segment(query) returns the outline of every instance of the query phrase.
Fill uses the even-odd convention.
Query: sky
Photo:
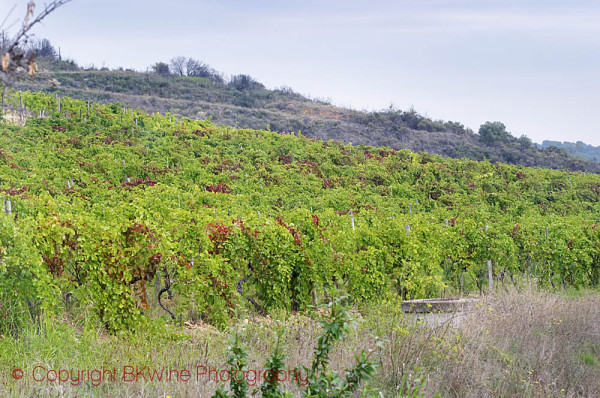
[[[328,99],[334,104],[360,110],[382,110],[392,106],[402,110],[413,109],[431,118],[461,122],[475,131],[486,121],[501,121],[514,136],[526,135],[533,140],[583,141],[596,146],[600,146],[600,121],[595,118],[600,110],[600,2],[579,0],[394,0],[200,0],[194,1],[172,0],[73,0],[48,16],[34,31],[36,38],[47,38],[60,49],[63,58],[72,58],[80,65],[112,68],[123,67],[144,71],[154,64],[180,55],[201,60],[227,75],[249,74],[269,88],[290,87],[295,91],[313,98]],[[25,15],[26,1],[3,0],[0,4],[0,21],[16,6],[2,26],[13,32],[18,26],[10,24]],[[44,2],[38,2],[38,13]]]

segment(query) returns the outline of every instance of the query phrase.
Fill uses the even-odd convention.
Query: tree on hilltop
[[[159,75],[164,76],[169,76],[171,73],[169,65],[163,62],[158,62],[152,66],[152,68],[153,72]]]
[[[490,122],[488,121],[481,125],[479,131],[480,141],[487,145],[492,145],[498,142],[502,142],[507,141],[511,134],[506,131],[506,127],[503,123],[499,122]]]
[[[178,76],[185,76],[186,72],[186,62],[187,64],[186,58],[182,56],[178,56],[171,59],[170,64],[170,72]]]

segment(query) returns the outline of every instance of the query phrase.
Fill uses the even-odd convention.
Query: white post
[[[12,204],[10,200],[7,200],[6,203],[6,213],[7,215],[11,215],[12,213]]]
[[[355,231],[354,215],[352,209],[350,209],[351,221],[353,231],[354,229]]]
[[[487,264],[488,268],[489,287],[489,289],[490,295],[493,291],[493,279],[492,264],[491,260],[488,260]]]

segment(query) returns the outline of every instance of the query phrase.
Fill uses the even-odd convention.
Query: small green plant
[[[344,379],[329,369],[330,359],[330,353],[336,341],[342,341],[354,322],[346,303],[346,297],[340,297],[329,303],[330,314],[328,320],[322,322],[323,328],[314,351],[314,357],[310,368],[303,366],[293,369],[296,374],[306,373],[306,378],[296,377],[296,381],[301,390],[303,398],[352,398],[360,386],[376,373],[376,362],[363,352],[356,356],[356,364],[351,368],[346,370]],[[265,380],[260,388],[261,398],[278,398],[291,397],[291,393],[281,390],[280,381],[277,376],[280,371],[284,369],[284,361],[286,357],[279,347],[280,335],[272,354],[266,362],[265,367]],[[234,369],[245,371],[247,354],[236,332],[233,344],[229,348],[228,364]],[[247,386],[245,381],[234,378],[233,369],[230,381],[230,390],[233,395],[228,395],[223,389],[219,389],[212,398],[220,398],[231,397],[240,398],[247,397]],[[369,392],[365,389],[362,396],[368,396]]]
[[[398,398],[420,398],[419,392],[424,389],[427,383],[427,379],[423,375],[421,370],[418,370],[416,377],[409,377],[409,372],[405,373],[402,379],[401,383],[399,387],[399,393]]]
[[[271,375],[271,377],[267,377],[260,390],[263,398],[280,398],[291,397],[292,395],[286,392],[282,392],[279,388],[279,381],[277,374],[285,367],[284,361],[286,357],[279,346],[279,344],[284,330],[280,330],[276,345],[271,356],[270,356],[265,365],[265,372]]]
[[[232,344],[228,349],[229,353],[227,363],[231,366],[230,379],[230,390],[233,395],[229,395],[221,388],[218,389],[213,396],[213,398],[227,398],[225,397],[243,398],[247,397],[248,385],[244,376],[240,379],[235,376],[241,371],[245,374],[245,370],[247,363],[247,358],[246,347],[241,341],[237,331],[234,335]]]
[[[593,367],[598,365],[599,361],[597,357],[592,352],[588,351],[585,351],[580,354],[580,358],[584,364]]]
[[[323,323],[323,330],[318,340],[314,352],[314,356],[311,368],[302,367],[308,374],[308,383],[303,392],[303,397],[352,397],[362,382],[368,380],[376,371],[376,364],[363,352],[356,356],[356,363],[352,368],[347,370],[345,378],[341,379],[338,375],[328,369],[330,353],[336,341],[343,340],[353,322],[352,317],[345,303],[346,297],[340,297],[329,303],[330,313],[329,321]]]

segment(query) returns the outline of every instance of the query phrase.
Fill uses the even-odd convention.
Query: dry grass
[[[598,363],[600,356],[600,297],[596,294],[590,294],[579,297],[569,297],[564,294],[530,292],[526,294],[510,295],[486,299],[466,317],[455,331],[456,344],[451,351],[430,374],[431,381],[428,387],[441,392],[443,396],[464,397],[600,397],[600,367]]]
[[[397,302],[382,303],[364,310],[356,329],[331,355],[332,370],[342,373],[354,363],[354,355],[364,348],[380,362],[380,369],[369,387],[380,396],[389,397],[408,396],[418,390],[418,396],[465,397],[600,397],[600,295],[593,293],[570,296],[564,293],[530,292],[484,298],[478,306],[462,316],[425,323],[404,315]],[[230,334],[205,325],[189,325],[179,328],[177,336],[149,330],[129,338],[109,336],[88,326],[56,322],[40,331],[30,330],[17,337],[0,339],[0,394],[4,396],[52,396],[187,397],[210,396],[218,385],[213,382],[147,382],[127,383],[120,381],[103,383],[97,387],[88,382],[78,386],[33,381],[31,371],[37,364],[56,369],[93,369],[101,367],[148,366],[154,369],[164,366],[180,369],[193,369],[198,365],[226,368],[226,350]],[[248,346],[249,368],[260,370],[275,344],[279,329],[284,331],[280,344],[287,356],[286,366],[309,365],[320,327],[316,320],[302,315],[282,316],[249,319],[238,324],[238,331]],[[15,382],[10,376],[13,367],[21,367],[26,371],[23,379]],[[288,381],[285,387],[298,395],[298,387]],[[377,338],[384,342],[379,348]]]

